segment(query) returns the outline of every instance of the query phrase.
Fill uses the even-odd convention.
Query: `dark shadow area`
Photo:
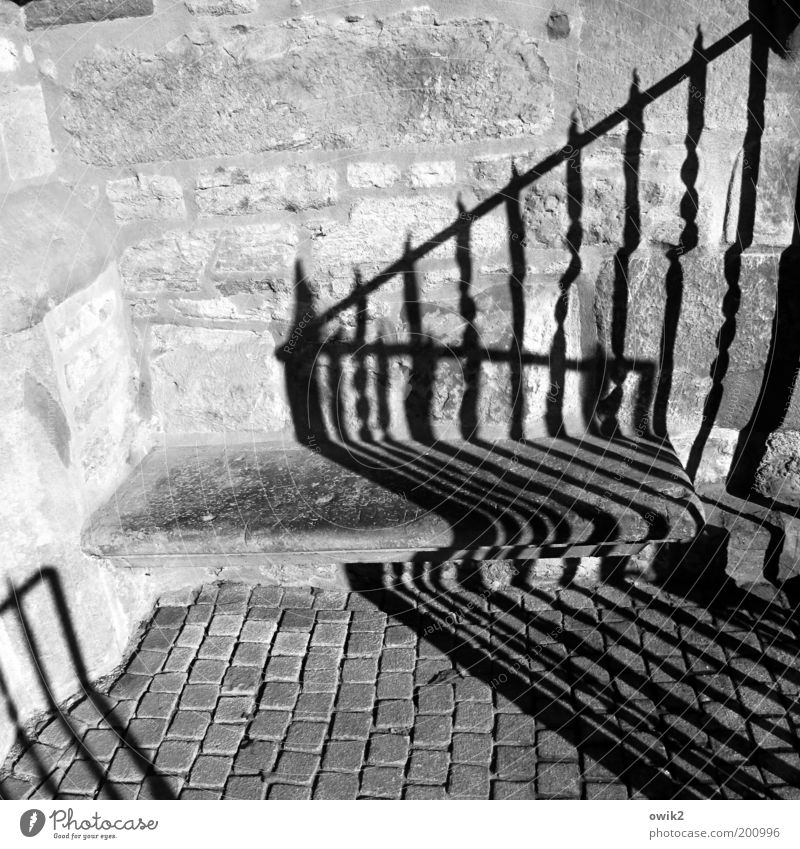
[[[756,25],[752,31],[747,102],[747,125],[742,150],[739,204],[734,241],[725,253],[723,265],[727,289],[721,308],[723,321],[716,338],[717,355],[711,366],[710,373],[712,384],[704,403],[701,425],[690,452],[686,470],[691,480],[695,479],[708,439],[717,420],[722,401],[730,360],[730,349],[736,337],[738,312],[741,300],[740,284],[743,254],[753,243],[765,110],[769,53],[772,40],[763,27]],[[751,3],[751,12],[763,8],[763,3]]]
[[[49,728],[62,742],[72,740],[77,761],[92,773],[99,787],[102,798],[121,799],[115,783],[107,778],[108,764],[97,759],[85,738],[85,726],[74,717],[78,713],[102,720],[102,727],[115,732],[122,746],[130,753],[130,760],[142,779],[147,779],[153,798],[164,799],[174,798],[169,785],[154,769],[145,751],[128,728],[128,715],[116,715],[117,701],[96,689],[88,674],[58,571],[53,566],[44,566],[36,575],[19,586],[9,585],[9,596],[0,606],[0,616],[9,615],[15,616],[24,635],[31,662],[39,677],[52,719]],[[26,596],[42,587],[46,588],[57,615],[57,623],[84,698],[64,712],[54,698],[53,688],[45,670],[48,649],[37,636],[25,604]],[[69,774],[47,758],[48,747],[33,741],[20,723],[12,695],[4,678],[0,672],[0,691],[17,731],[16,744],[26,762],[26,770],[31,776],[39,796],[57,799],[63,794],[71,794]],[[15,798],[13,787],[0,783],[0,795],[6,798]]]
[[[370,585],[361,569],[351,569],[352,584],[370,604],[417,632],[420,657],[429,657],[431,648],[446,656],[460,677],[476,678],[488,686],[497,709],[532,718],[530,729],[520,737],[495,742],[516,746],[511,779],[534,784],[534,766],[571,765],[585,780],[624,782],[633,797],[653,799],[780,798],[787,788],[800,787],[800,760],[795,733],[786,718],[796,692],[800,692],[800,672],[784,659],[800,648],[796,620],[788,617],[781,605],[742,591],[714,575],[713,587],[695,584],[677,597],[663,598],[652,588],[572,588],[555,592],[537,587],[493,589],[483,584],[476,567],[465,564],[456,581],[421,563],[411,569],[398,565],[392,586]],[[537,772],[537,797],[570,795],[566,787],[544,791]],[[506,766],[498,757],[492,772],[501,779]],[[780,638],[780,652],[770,652]]]

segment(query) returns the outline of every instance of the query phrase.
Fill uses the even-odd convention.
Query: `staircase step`
[[[170,447],[153,450],[89,522],[83,533],[84,551],[137,567],[171,563],[204,564],[218,559],[292,564],[509,559],[633,553],[653,541],[689,541],[703,524],[703,509],[671,447],[655,441],[585,437],[513,441],[383,442],[315,443],[312,447],[266,443],[231,446]]]

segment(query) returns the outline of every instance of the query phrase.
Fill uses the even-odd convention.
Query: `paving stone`
[[[580,778],[580,772],[577,764],[571,763],[539,763],[537,771],[537,792],[540,797],[551,798],[580,798],[581,793]]]
[[[281,602],[282,606],[286,608],[295,608],[302,609],[312,607],[314,599],[311,588],[303,587],[289,587],[284,589],[284,593]]]
[[[284,589],[276,586],[257,586],[253,588],[250,598],[250,604],[253,606],[261,606],[276,607],[280,605],[284,594]]]
[[[304,656],[307,650],[310,638],[309,634],[301,631],[277,632],[271,651],[271,656],[278,656],[285,655],[294,656]]]
[[[249,620],[245,622],[239,637],[241,642],[249,642],[265,644],[270,642],[276,630],[276,625],[274,621],[268,620]]]
[[[578,752],[577,748],[560,734],[554,731],[545,730],[537,732],[536,745],[539,758],[543,760],[553,761],[570,760],[578,761]]]
[[[419,784],[429,784],[444,785],[447,779],[449,763],[449,754],[443,751],[419,750],[415,749],[412,753],[408,773],[408,779],[410,783]]]
[[[131,747],[154,749],[158,748],[166,735],[168,721],[164,719],[145,719],[135,718],[130,722],[124,738]],[[109,740],[109,748],[112,753],[120,742],[119,736],[110,732],[116,740]],[[94,747],[89,741],[89,734],[97,734],[102,732],[88,732],[85,741],[90,749],[94,751]]]
[[[289,727],[283,744],[285,749],[320,753],[322,749],[328,727],[328,722],[305,722],[293,721]]]
[[[197,655],[200,659],[213,659],[222,660],[227,662],[231,657],[236,641],[235,637],[227,636],[207,636],[201,645]]]
[[[5,800],[21,800],[26,798],[30,795],[34,788],[31,783],[14,777],[7,777],[0,780],[0,799]]]
[[[311,799],[311,788],[294,785],[278,784],[274,784],[270,786],[267,799],[272,800],[302,801]]]
[[[497,745],[521,745],[532,746],[535,742],[536,728],[534,718],[524,715],[498,714],[494,736]]]
[[[170,630],[155,628],[149,631],[144,638],[141,644],[141,650],[150,652],[167,653],[175,643],[179,632],[176,630]]]
[[[184,647],[177,647],[172,650],[163,666],[164,672],[175,671],[182,672],[188,670],[196,655],[195,649]]]
[[[126,748],[119,748],[114,756],[107,774],[107,779],[113,782],[140,782],[152,766],[151,760],[141,756]]]
[[[300,675],[302,664],[302,658],[290,656],[282,656],[278,657],[271,657],[265,671],[265,679],[268,681],[279,681],[296,682],[300,680]]]
[[[226,785],[223,798],[227,799],[250,800],[260,800],[264,798],[266,787],[261,778],[252,776],[231,776]]]
[[[320,773],[313,791],[313,799],[346,800],[357,799],[359,791],[359,778],[358,774],[333,773]]]
[[[344,610],[347,602],[348,593],[339,591],[329,590],[323,590],[315,592],[313,603],[314,608],[321,610]]]
[[[372,710],[375,700],[376,693],[375,686],[370,684],[342,684],[339,689],[336,701],[336,711],[367,711]]]
[[[310,782],[318,770],[320,763],[320,756],[302,752],[283,751],[280,755],[275,770],[275,775],[279,780],[284,782],[305,784]]]
[[[202,604],[198,603],[191,606],[189,609],[186,620],[186,625],[206,625],[210,622],[213,615],[214,609],[213,604]]]
[[[213,710],[216,706],[219,695],[219,687],[215,684],[188,684],[181,695],[180,702],[180,706],[181,710]]]
[[[368,767],[364,769],[362,773],[360,794],[367,797],[389,799],[399,799],[401,795],[403,782],[403,769],[393,767]]]
[[[153,774],[146,777],[142,783],[137,798],[140,800],[173,800],[179,798],[185,782],[181,776]]]
[[[306,718],[310,718],[329,717],[333,711],[334,699],[334,693],[315,693],[301,692],[295,707],[295,717],[299,719]]]
[[[227,582],[220,585],[218,594],[216,600],[217,607],[227,604],[231,604],[238,603],[246,605],[251,596],[253,589],[248,584],[233,582]]]
[[[498,778],[520,781],[528,781],[536,778],[536,752],[534,747],[513,746],[498,746],[495,750],[495,772]]]
[[[170,717],[175,709],[178,699],[177,694],[171,693],[147,693],[142,699],[137,709],[137,718],[161,718],[165,719]]]
[[[453,726],[452,719],[448,716],[418,716],[415,721],[413,732],[413,738],[414,746],[420,748],[436,748],[449,747],[453,736]]]
[[[217,660],[197,660],[192,667],[189,679],[190,684],[213,684],[218,685],[224,676],[227,666],[225,661]]]
[[[628,793],[625,785],[616,783],[586,783],[586,799],[599,799],[622,800],[628,799]]]
[[[168,673],[159,673],[153,677],[150,688],[150,692],[180,693],[187,679],[185,674],[177,672],[170,672]]]
[[[117,783],[106,781],[100,788],[96,797],[99,800],[136,800],[140,789],[139,785]]]
[[[381,673],[378,678],[377,683],[377,697],[380,699],[411,699],[413,695],[413,675],[409,673]]]
[[[238,636],[244,623],[244,615],[217,614],[216,612],[208,626],[208,634],[212,636]]]
[[[300,692],[300,688],[298,684],[294,683],[278,682],[268,682],[264,688],[260,701],[260,707],[268,709],[292,709],[296,703]]]
[[[270,652],[269,646],[257,643],[240,643],[236,648],[234,656],[232,661],[234,666],[252,666],[257,667],[260,671],[265,666],[266,660]]]
[[[328,610],[320,609],[316,611],[316,623],[336,623],[349,625],[351,612],[343,610]]]
[[[488,799],[490,795],[490,772],[488,766],[478,766],[462,764],[452,764],[448,784],[448,793],[451,798],[470,799]]]
[[[311,639],[311,645],[315,647],[323,646],[334,647],[339,647],[344,646],[348,632],[347,623],[318,623],[314,629]]]
[[[162,744],[158,751],[155,763],[157,769],[166,773],[173,773],[183,774],[188,773],[198,754],[199,747],[196,742],[168,740]]]
[[[249,694],[255,695],[258,690],[261,683],[261,671],[254,667],[234,667],[229,669],[224,678],[222,684],[221,691],[226,694],[244,695]]]
[[[259,709],[253,719],[248,731],[249,736],[256,739],[282,740],[292,715],[289,710],[265,710]]]
[[[383,634],[380,632],[364,632],[362,633],[351,633],[346,644],[346,655],[349,657],[379,657],[383,644]]]
[[[374,610],[360,610],[352,612],[351,616],[350,633],[371,632],[378,632],[383,633],[386,627],[387,619],[386,614],[378,612]]]
[[[264,741],[255,741],[241,746],[234,762],[234,773],[239,774],[256,774],[260,775],[271,770],[278,753],[277,743]]]
[[[480,765],[487,765],[491,762],[493,743],[492,736],[488,734],[457,733],[453,735],[452,760],[457,763]]]
[[[365,742],[361,740],[339,740],[331,739],[326,746],[322,764],[323,770],[329,771],[359,772],[364,759]]]
[[[470,677],[466,677],[455,680],[455,694],[457,702],[465,702],[470,701],[492,703],[492,688],[484,682],[476,678]]]
[[[281,631],[289,631],[293,630],[311,632],[316,620],[315,614],[311,612],[292,610],[286,610],[280,621],[280,627]]]
[[[408,759],[410,743],[408,736],[399,734],[383,734],[377,733],[370,736],[368,752],[368,761],[369,765],[386,766],[403,766]]]
[[[112,758],[119,745],[124,745],[124,740],[116,731],[105,728],[88,730],[82,739],[83,755],[103,763],[108,763]],[[147,748],[154,748],[153,744],[139,738],[136,733],[137,729],[135,726],[129,729],[131,742],[139,746]],[[141,720],[141,722],[162,722],[159,720]]]
[[[533,800],[537,798],[534,781],[523,782],[503,781],[492,781],[491,798],[499,800]]]
[[[193,787],[214,789],[224,787],[233,763],[232,758],[228,757],[201,755],[195,761],[190,774],[190,782]]]
[[[408,729],[413,725],[414,719],[414,715],[413,704],[407,700],[387,700],[378,703],[376,715],[376,727],[384,729]]]
[[[175,715],[169,727],[168,736],[174,739],[199,740],[204,738],[211,721],[211,713],[193,710],[179,710]]]
[[[378,668],[378,658],[347,658],[342,665],[342,683],[374,684],[377,678]]]
[[[176,646],[181,647],[186,647],[195,649],[199,647],[202,643],[206,633],[206,626],[199,624],[187,624],[182,629],[176,641]]]
[[[494,724],[494,716],[491,705],[475,702],[467,702],[457,704],[455,715],[455,721],[454,726],[456,731],[465,731],[474,733],[491,732]]]
[[[443,684],[439,685],[427,685],[420,687],[417,691],[418,712],[421,714],[452,714],[455,707],[453,688],[451,684]]]
[[[253,699],[248,697],[238,696],[224,696],[219,699],[214,716],[214,723],[228,723],[245,722],[251,717],[251,713],[253,709]]]
[[[123,674],[115,683],[108,694],[113,698],[118,699],[137,699],[143,695],[149,688],[151,680],[150,675],[128,674]]]
[[[164,606],[157,609],[152,621],[153,625],[159,628],[174,629],[179,628],[183,623],[187,615],[187,608],[178,606]]]
[[[447,795],[444,787],[438,787],[427,785],[408,785],[405,789],[403,798],[407,800],[430,801],[442,801],[446,799]]]
[[[339,671],[335,668],[327,669],[305,669],[302,674],[302,684],[303,692],[308,693],[336,693],[339,685]]]
[[[245,725],[211,725],[208,729],[202,743],[202,750],[204,754],[235,755],[238,751],[245,732]]]
[[[184,787],[180,795],[180,800],[192,800],[196,801],[213,800],[217,800],[221,798],[219,791],[188,787]]]
[[[96,765],[87,761],[76,760],[68,768],[59,786],[59,793],[69,793],[94,794],[100,783],[102,776],[102,770]]]
[[[373,719],[371,712],[338,712],[334,715],[331,735],[333,739],[346,740],[367,740]]]

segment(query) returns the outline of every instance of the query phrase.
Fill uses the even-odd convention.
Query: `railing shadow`
[[[0,606],[0,616],[9,615],[16,617],[25,641],[31,663],[37,675],[54,723],[58,724],[64,737],[73,739],[77,758],[85,763],[96,780],[105,799],[122,799],[114,783],[106,778],[107,766],[97,759],[83,738],[84,729],[61,710],[54,696],[54,689],[46,671],[46,648],[39,636],[43,626],[36,627],[26,611],[25,597],[44,587],[56,612],[57,620],[54,624],[58,629],[85,702],[96,715],[103,718],[104,727],[117,734],[121,743],[130,753],[132,763],[140,770],[142,779],[146,778],[154,798],[165,799],[175,798],[169,783],[153,768],[148,755],[129,729],[127,716],[116,717],[114,700],[96,689],[88,672],[58,571],[54,566],[43,566],[37,574],[18,586],[9,583],[9,596]],[[0,671],[0,694],[4,699],[9,716],[16,726],[16,744],[31,762],[34,772],[38,773],[38,794],[57,800],[61,794],[70,794],[70,788],[63,775],[41,756],[21,723],[8,683]]]

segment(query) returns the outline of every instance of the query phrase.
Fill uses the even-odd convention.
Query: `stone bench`
[[[151,452],[84,529],[84,551],[130,567],[226,565],[427,562],[634,554],[650,542],[691,541],[703,524],[703,509],[669,444],[647,440],[586,438],[545,438],[529,441],[440,441],[425,445],[414,441],[319,442],[312,448],[288,444],[264,443],[233,446],[159,448]]]

